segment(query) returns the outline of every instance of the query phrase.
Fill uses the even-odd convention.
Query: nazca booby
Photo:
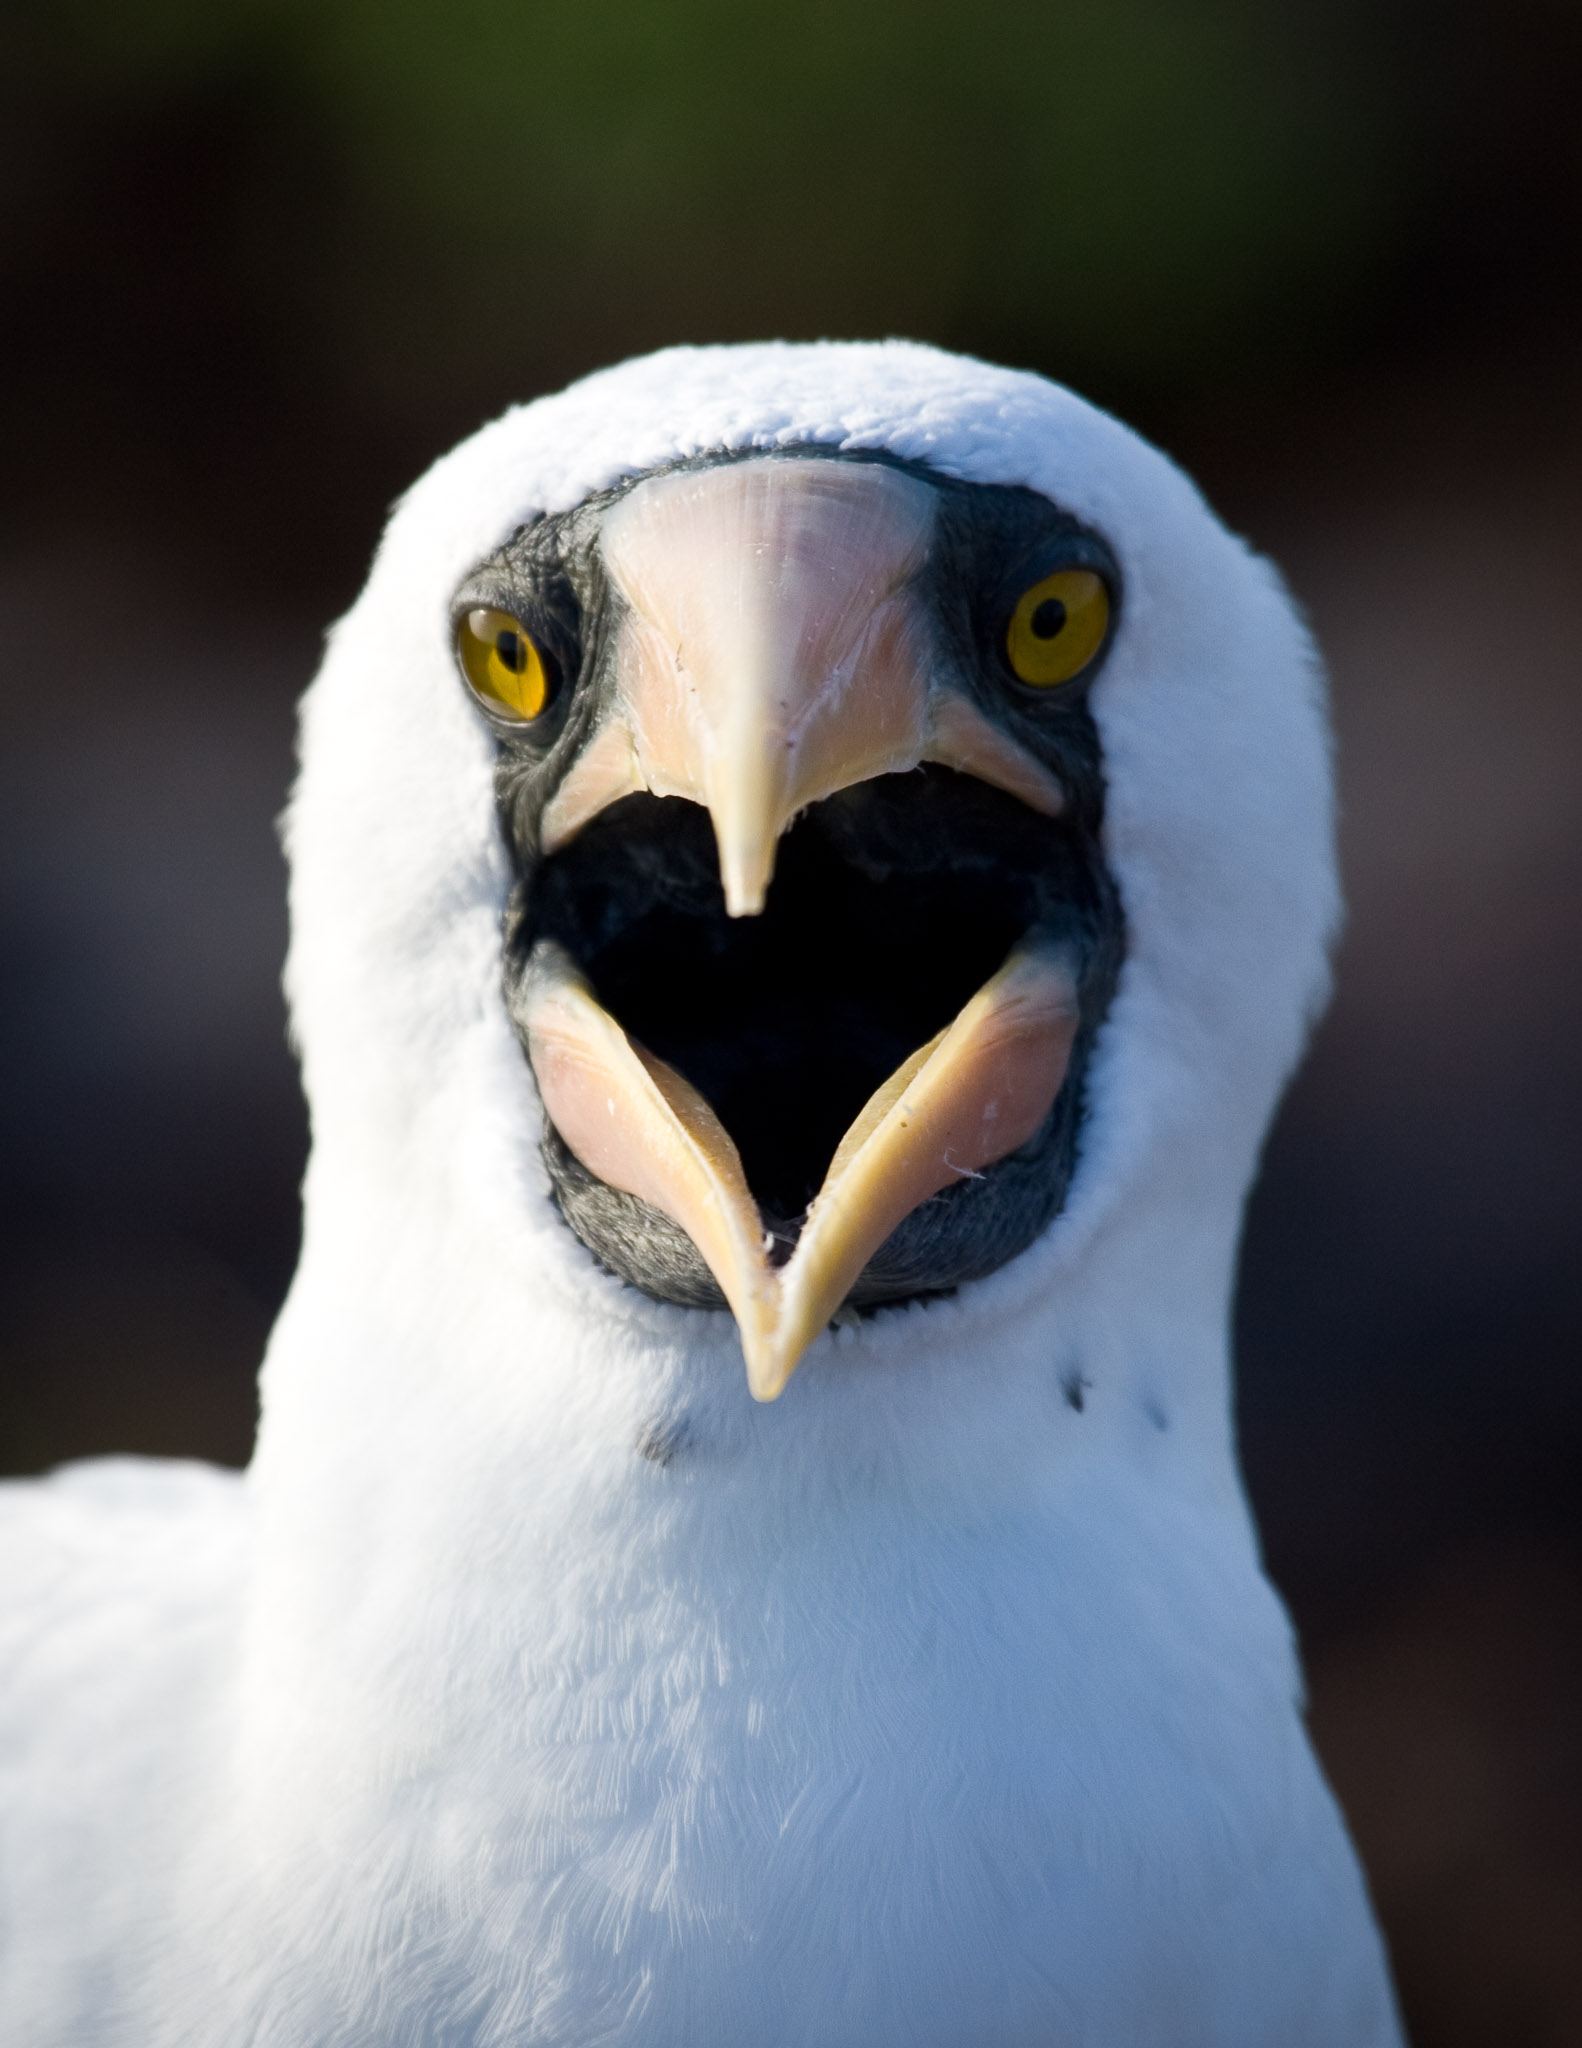
[[[437,464],[405,497],[303,708],[301,776],[288,815],[293,930],[287,981],[314,1127],[301,1265],[264,1363],[259,1447],[247,1474],[113,1459],[0,1491],[0,2039],[11,2045],[658,2044],[907,2048],[1382,2048],[1400,2037],[1362,1877],[1306,1737],[1291,1628],[1262,1571],[1232,1446],[1227,1328],[1238,1220],[1265,1127],[1323,991],[1336,907],[1327,729],[1316,656],[1274,572],[1224,531],[1180,472],[1116,421],[1039,377],[890,343],[669,350],[505,415]]]

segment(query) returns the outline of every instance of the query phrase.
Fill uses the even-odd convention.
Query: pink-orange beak
[[[949,675],[917,588],[934,533],[936,492],[893,465],[771,456],[647,479],[615,506],[602,531],[603,560],[618,601],[615,698],[544,814],[543,849],[552,854],[617,798],[642,789],[703,804],[713,820],[727,911],[738,918],[763,910],[780,837],[801,809],[851,784],[935,761],[979,777],[1053,817],[1063,794],[1051,772],[988,719]],[[541,947],[526,997],[530,1052],[549,1116],[572,1152],[605,1181],[649,1201],[689,1233],[737,1317],[753,1395],[774,1399],[872,1255],[905,1215],[960,1176],[978,1173],[1027,1142],[1044,1120],[1063,1082],[1078,1020],[1075,988],[1065,960],[1034,945],[1018,948],[947,1029],[913,1055],[871,1099],[838,1148],[788,1263],[776,1266],[735,1145],[710,1106],[685,1078],[628,1038],[563,952]]]

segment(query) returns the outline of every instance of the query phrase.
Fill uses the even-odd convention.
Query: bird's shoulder
[[[67,1466],[45,1478],[0,1484],[0,1737],[9,1756],[60,1737],[87,1715],[109,1719],[116,1705],[180,1682],[176,1668],[190,1663],[239,1585],[247,1550],[247,1502],[240,1476],[194,1463],[117,1457]]]
[[[0,2044],[66,2043],[95,2037],[119,1997],[112,1988],[127,1957],[140,1953],[204,1794],[208,1758],[242,1603],[248,1545],[248,1500],[239,1476],[169,1460],[113,1459],[66,1467],[47,1478],[0,1484],[0,1941]]]

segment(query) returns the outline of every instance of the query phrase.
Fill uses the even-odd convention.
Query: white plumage
[[[1179,472],[1119,424],[1045,381],[902,344],[667,351],[503,417],[437,465],[405,498],[303,709],[302,774],[289,816],[293,930],[288,982],[314,1124],[301,1266],[266,1359],[259,1452],[246,1476],[118,1460],[0,1489],[0,2040],[10,2044],[593,2044],[1158,2048],[1381,2048],[1400,2039],[1360,1873],[1305,1736],[1290,1627],[1260,1565],[1231,1445],[1227,1320],[1240,1210],[1268,1118],[1322,994],[1336,903],[1327,733],[1316,659],[1275,574],[1223,531]],[[454,679],[447,608],[461,578],[526,519],[686,454],[803,443],[888,451],[961,479],[1031,486],[1104,534],[1126,575],[1125,615],[1092,699],[1108,776],[1105,853],[1124,900],[1129,952],[1093,1061],[1080,1161],[1065,1210],[1035,1246],[986,1281],[821,1337],[776,1405],[749,1402],[729,1316],[662,1306],[601,1273],[552,1208],[538,1155],[539,1103],[502,1000],[499,925],[509,875],[494,812],[491,739]]]

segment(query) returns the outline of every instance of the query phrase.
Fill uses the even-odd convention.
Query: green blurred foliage
[[[975,0],[806,0],[794,10],[710,0],[239,0],[59,0],[20,45],[33,100],[84,121],[232,93],[249,140],[224,222],[237,287],[266,319],[309,324],[370,404],[405,406],[445,378],[476,389],[530,388],[605,358],[674,339],[903,332],[1027,361],[1108,387],[1197,383],[1318,348],[1388,260],[1410,199],[1362,16],[1251,0]]]

